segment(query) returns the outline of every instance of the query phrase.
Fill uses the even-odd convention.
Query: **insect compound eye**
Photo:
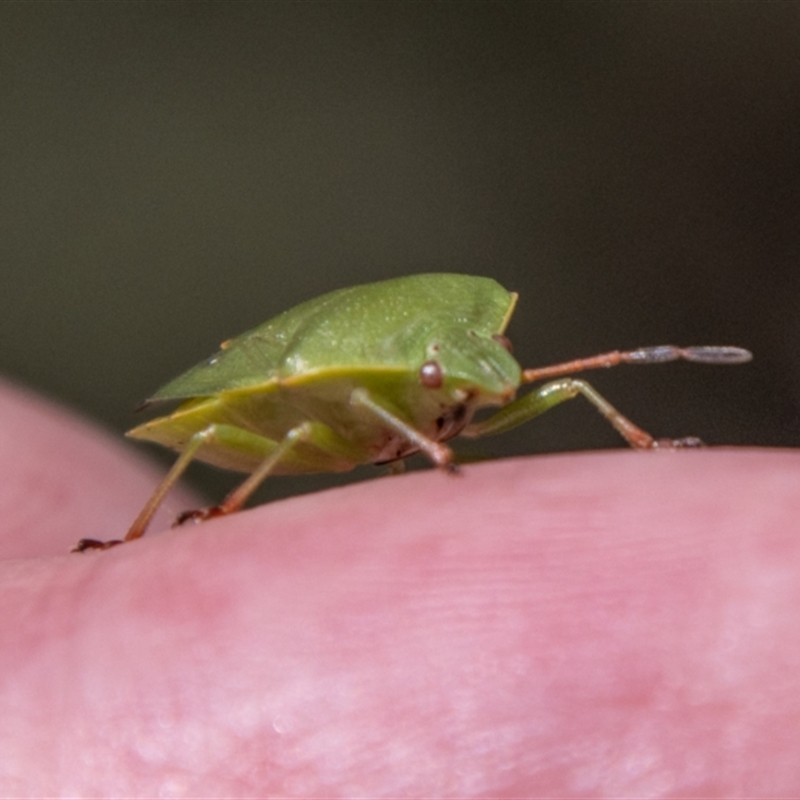
[[[513,351],[512,344],[510,340],[505,336],[501,334],[493,334],[492,339],[503,347],[507,352],[512,353]]]
[[[438,362],[434,360],[426,361],[420,368],[419,373],[419,381],[421,385],[427,388],[436,389],[441,388],[443,381],[443,375],[442,370]]]

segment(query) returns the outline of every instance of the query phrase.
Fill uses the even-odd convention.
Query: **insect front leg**
[[[555,406],[582,394],[610,423],[631,446],[638,449],[650,449],[658,447],[676,447],[697,446],[703,443],[695,437],[673,440],[658,440],[636,425],[618,411],[589,384],[582,380],[565,378],[547,384],[512,402],[487,419],[470,425],[462,432],[465,436],[474,437],[507,431],[549,410]]]
[[[361,408],[369,413],[390,430],[398,434],[424,454],[437,466],[453,471],[457,468],[452,464],[453,454],[449,447],[426,436],[380,403],[366,389],[358,388],[351,393],[350,400],[353,405]]]

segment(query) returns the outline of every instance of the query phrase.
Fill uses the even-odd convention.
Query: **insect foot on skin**
[[[452,469],[453,453],[445,442],[459,435],[473,437],[507,431],[580,394],[590,402],[633,448],[644,449],[698,445],[699,439],[656,440],[621,414],[586,382],[570,376],[582,371],[625,364],[652,364],[681,359],[709,364],[744,363],[752,358],[746,349],[724,346],[678,347],[670,345],[612,352],[537,369],[521,369],[504,334],[518,297],[490,278],[452,274],[431,274],[410,276],[336,291],[306,302],[225,343],[218,353],[164,386],[143,405],[180,400],[174,412],[154,419],[127,432],[133,438],[157,442],[181,454],[121,541],[80,540],[74,551],[104,549],[142,537],[159,505],[193,459],[249,475],[219,506],[185,513],[178,520],[200,520],[237,511],[269,475],[347,471],[362,463],[388,464],[420,452],[439,468]],[[501,409],[487,419],[472,423],[475,410],[493,406]],[[549,379],[548,383],[516,398],[521,385]]]

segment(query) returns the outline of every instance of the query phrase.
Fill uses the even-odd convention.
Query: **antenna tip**
[[[698,346],[694,347],[683,348],[685,359],[690,361],[709,364],[734,364],[745,363],[751,361],[753,357],[751,352],[743,348],[732,346]]]

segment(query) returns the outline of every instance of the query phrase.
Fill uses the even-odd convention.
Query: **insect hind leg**
[[[270,439],[234,426],[223,424],[212,424],[191,436],[177,460],[148,500],[122,540],[103,541],[83,538],[72,551],[77,552],[98,549],[107,549],[139,538],[143,535],[163,500],[204,446],[222,447],[259,454],[262,460],[253,473],[217,506],[184,513],[178,519],[177,524],[190,519],[200,520],[237,511],[255,490],[277,467],[283,460],[294,455],[291,451],[303,440],[313,444],[313,451],[296,459],[300,471],[313,472],[316,466],[329,469],[332,459],[345,468],[351,463],[357,463],[361,454],[326,426],[315,422],[305,422],[293,429],[279,442]]]
[[[192,436],[182,453],[148,500],[122,540],[101,541],[92,539],[81,539],[74,548],[72,552],[83,552],[94,549],[107,549],[141,537],[145,532],[150,522],[166,496],[185,471],[199,449],[219,437],[221,425],[211,425]]]

